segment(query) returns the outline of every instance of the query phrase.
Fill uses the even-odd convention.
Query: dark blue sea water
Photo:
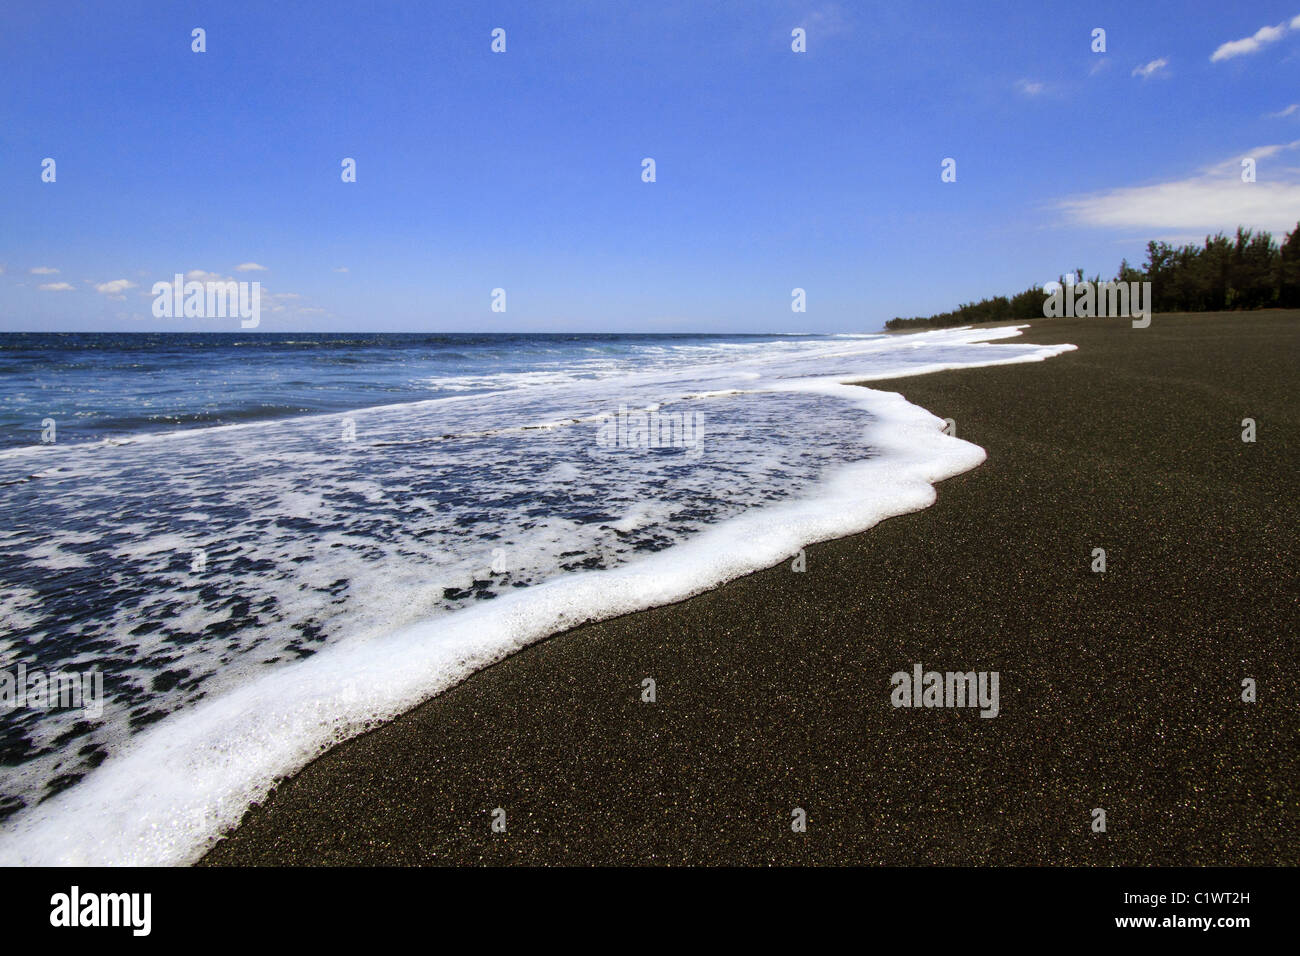
[[[159,430],[246,422],[538,385],[597,380],[676,361],[720,361],[730,357],[728,346],[749,347],[771,342],[784,349],[795,341],[820,339],[824,336],[789,336],[572,334],[150,333],[0,333],[0,448],[41,442],[43,420],[54,419],[58,442],[94,441]]]

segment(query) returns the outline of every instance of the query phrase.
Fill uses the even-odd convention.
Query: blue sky
[[[0,16],[0,330],[238,330],[232,320],[153,318],[151,284],[191,270],[263,283],[262,331],[332,330],[551,331],[852,331],[1046,281],[1073,267],[1112,275],[1122,256],[1140,263],[1147,238],[1193,239],[1240,223],[1282,231],[1300,220],[1300,0],[1277,4],[708,2],[647,3],[8,3]],[[1240,158],[1257,158],[1257,182],[1241,183]],[[940,182],[943,158],[957,160],[957,182]],[[341,182],[342,158],[357,160],[357,182]],[[792,288],[806,289],[807,312],[790,311]],[[506,289],[506,313],[490,311],[492,289]],[[191,52],[192,28],[206,30],[206,53]],[[642,158],[656,160],[656,183],[641,182]],[[791,51],[793,28],[807,31],[807,53]],[[491,30],[506,30],[506,53],[491,52]],[[41,182],[43,158],[56,159],[56,182]],[[1091,52],[1095,27],[1106,29],[1106,53]]]

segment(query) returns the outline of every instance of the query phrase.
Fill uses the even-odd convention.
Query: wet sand
[[[678,604],[581,627],[527,648],[390,723],[335,748],[284,783],[203,859],[205,864],[1300,864],[1300,503],[1300,312],[1155,317],[1147,330],[1119,320],[1063,319],[1034,322],[1026,341],[1077,343],[1079,350],[1039,363],[939,373],[874,383],[957,423],[956,434],[988,449],[987,463],[939,485],[936,505],[850,537],[810,547],[803,574],[784,563]],[[974,709],[894,709],[889,675],[919,662],[928,670],[999,671],[1000,714],[983,720]],[[1259,423],[1256,443],[1240,439],[1245,416]],[[807,812],[807,833],[791,832],[791,811]],[[1107,572],[1092,572],[1093,548],[1106,549]],[[1247,676],[1259,684],[1255,704],[1240,699]],[[1106,809],[1106,833],[1092,832],[1093,808]],[[657,702],[640,700],[645,677],[656,681]],[[491,830],[495,808],[505,810],[506,832]]]

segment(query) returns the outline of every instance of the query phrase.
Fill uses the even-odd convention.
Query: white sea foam
[[[99,739],[109,758],[73,787],[13,815],[0,830],[0,863],[169,864],[191,862],[275,783],[333,744],[407,709],[533,641],[577,624],[678,600],[788,558],[806,544],[868,529],[883,518],[924,508],[935,500],[934,483],[978,465],[984,450],[942,433],[942,421],[896,394],[843,384],[955,368],[1042,360],[1074,347],[986,343],[1020,334],[1005,328],[785,343],[767,355],[743,348],[730,360],[656,369],[594,382],[529,383],[505,393],[361,410],[344,415],[181,433],[164,441],[46,450],[43,465],[70,515],[147,501],[154,512],[128,510],[131,533],[110,543],[117,566],[103,575],[106,591],[148,580],[148,588],[121,599],[84,633],[124,648],[117,676],[135,688],[107,719]],[[592,418],[619,405],[672,408],[688,403],[706,416],[706,452],[688,468],[673,456],[592,456]],[[163,667],[186,673],[193,685],[148,699],[169,715],[141,731],[126,718]],[[162,558],[203,545],[209,544],[211,566],[263,568],[231,573],[205,598],[202,577]],[[490,600],[473,600],[498,545],[510,557],[509,583]],[[216,641],[208,632],[250,607],[267,609],[263,618]],[[56,770],[55,756],[19,767],[33,787]],[[40,605],[17,599],[0,610],[29,626]],[[305,622],[313,627],[319,650],[295,661]],[[353,418],[360,438],[354,446],[336,439],[342,418]],[[76,569],[76,555],[47,549],[37,557]],[[47,745],[64,726],[32,726],[34,741]],[[163,488],[136,489],[142,474],[166,474]],[[606,508],[603,520],[581,519],[577,505]],[[62,529],[59,544],[70,548],[84,530]],[[139,634],[140,621],[166,622],[162,630]],[[521,432],[528,420],[554,426]]]

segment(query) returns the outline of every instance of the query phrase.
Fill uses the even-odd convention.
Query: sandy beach
[[[988,450],[986,464],[938,485],[938,503],[855,536],[808,547],[802,574],[785,562],[684,602],[578,628],[531,646],[377,730],[338,746],[285,782],[204,858],[204,864],[1295,864],[1300,862],[1300,767],[1296,766],[1299,598],[1300,312],[1158,315],[1146,330],[1109,318],[1033,322],[1025,341],[1079,346],[1046,362],[946,372],[873,383],[956,423],[956,434]],[[990,720],[969,709],[895,709],[890,702],[890,675],[919,663],[927,669],[1000,673],[1000,713]],[[791,832],[793,809],[807,811],[807,832]],[[1242,419],[1257,421],[1257,442],[1242,442]],[[1244,678],[1257,681],[1258,701],[1241,700]],[[1106,810],[1107,832],[1092,832],[1095,808]],[[1106,572],[1092,571],[1094,548],[1106,550]],[[656,702],[641,701],[646,677],[655,680]],[[491,828],[495,809],[504,810],[505,833]]]

